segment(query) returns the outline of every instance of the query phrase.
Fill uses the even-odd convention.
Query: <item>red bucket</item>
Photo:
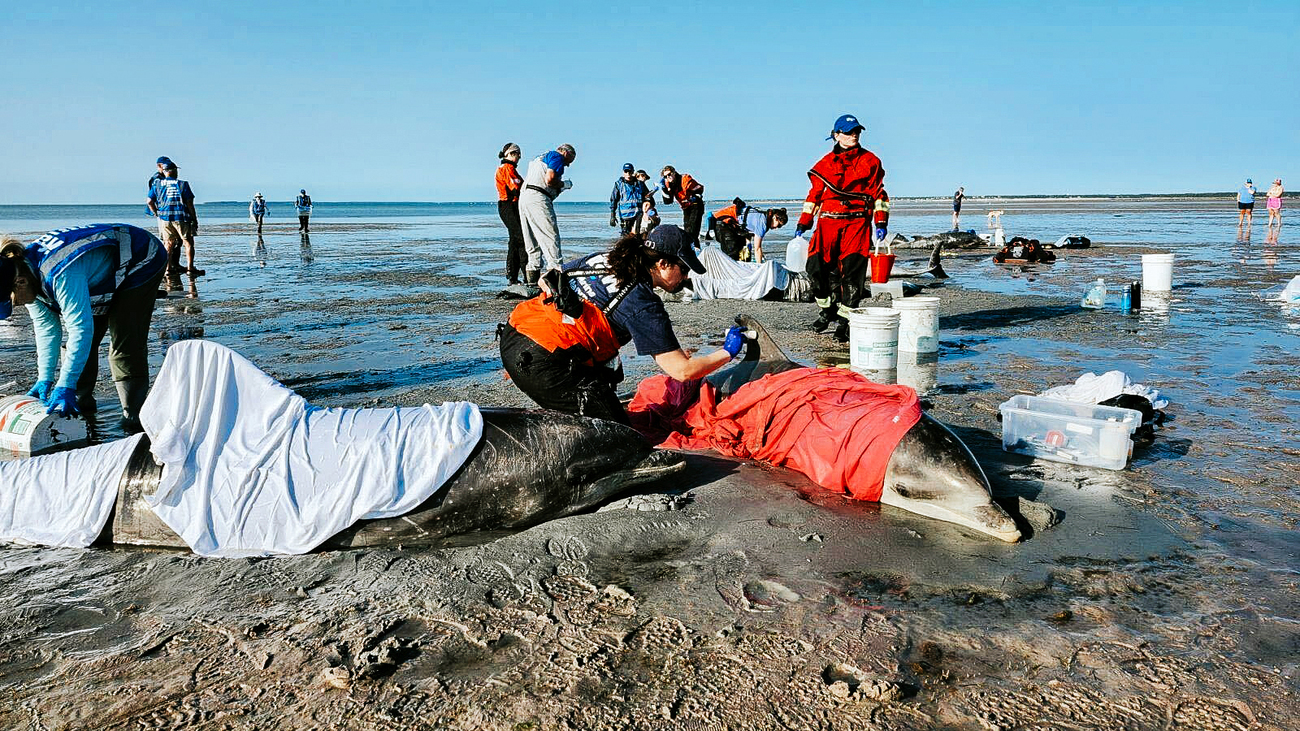
[[[881,253],[870,253],[871,273],[871,283],[883,283],[889,282],[889,276],[896,257],[891,253],[879,254]]]

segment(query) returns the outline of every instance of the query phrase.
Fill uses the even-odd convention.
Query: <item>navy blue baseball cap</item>
[[[696,273],[705,274],[706,270],[696,255],[691,243],[687,240],[685,232],[676,225],[669,224],[659,226],[650,232],[646,240],[646,246],[660,253],[672,256],[680,260]]]
[[[170,158],[165,156],[157,158],[156,164],[167,166],[175,165]]]
[[[635,168],[632,163],[629,162],[624,164],[622,168],[623,172],[634,172]]]
[[[861,131],[865,129],[854,115],[848,114],[840,116],[835,122],[832,129],[832,133],[838,133],[849,134],[855,131]],[[832,136],[825,139],[830,140]]]

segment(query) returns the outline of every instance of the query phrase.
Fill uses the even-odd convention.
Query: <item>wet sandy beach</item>
[[[1300,272],[1300,245],[1283,243],[1231,243],[1231,227],[1210,228],[1210,208],[1073,206],[1057,201],[1007,217],[1007,235],[1072,234],[1054,215],[1084,222],[1098,249],[1064,252],[1052,267],[998,267],[980,253],[955,253],[943,263],[954,279],[929,293],[942,297],[941,356],[926,408],[966,440],[990,477],[998,502],[1026,518],[1027,541],[1010,546],[953,525],[831,495],[791,471],[695,453],[685,476],[584,515],[557,520],[514,535],[462,537],[438,549],[351,550],[260,560],[208,560],[181,553],[128,549],[0,548],[0,727],[23,729],[121,728],[854,729],[1271,729],[1294,728],[1300,677],[1300,542],[1295,533],[1300,497],[1300,317],[1253,295]],[[261,250],[238,222],[211,224],[209,276],[179,283],[155,314],[155,370],[169,341],[204,336],[233,347],[317,404],[357,406],[465,399],[488,405],[529,405],[502,376],[491,334],[514,304],[493,296],[500,285],[498,222],[483,216],[439,223],[318,221],[307,244],[285,223],[269,227]],[[1001,452],[999,403],[1116,367],[1173,400],[1154,444],[1136,449],[1129,470],[1114,472],[1043,462]],[[734,314],[751,312],[799,361],[828,365],[847,360],[847,348],[806,329],[816,312],[812,304],[712,301],[668,304],[684,347],[715,347]],[[1174,295],[1167,312],[1080,309],[1079,297],[1092,279],[1140,279],[1139,253],[1176,250]],[[0,382],[30,380],[30,343],[1,332]],[[566,253],[590,251],[609,240],[596,214],[573,213]],[[921,234],[940,229],[947,213],[919,206],[896,215],[894,229]],[[648,359],[628,358],[628,389],[654,369]],[[1055,526],[1021,506],[1022,498],[1056,510]],[[99,402],[113,401],[105,366]]]

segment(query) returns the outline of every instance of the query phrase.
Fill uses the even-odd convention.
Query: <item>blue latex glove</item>
[[[53,382],[48,380],[38,381],[27,393],[27,396],[38,400],[43,403],[46,402],[53,387]]]
[[[882,241],[886,238],[887,234],[887,228],[883,226],[878,226],[875,230],[875,236],[878,241]]]
[[[47,414],[54,413],[66,416],[76,415],[80,413],[77,407],[75,389],[67,387],[56,387],[46,402],[47,406]]]
[[[733,326],[727,332],[723,346],[723,350],[727,351],[732,358],[736,357],[744,346],[744,329],[739,326]]]
[[[797,224],[795,228],[795,237],[803,237],[808,230],[809,229],[801,225]]]

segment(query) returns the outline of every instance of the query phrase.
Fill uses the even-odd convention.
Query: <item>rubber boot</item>
[[[540,270],[527,270],[525,276],[525,280],[524,284],[528,287],[533,288],[538,288],[538,284],[541,274]]]
[[[840,318],[832,337],[837,341],[843,343],[849,342],[850,338],[850,327],[848,321]]]
[[[138,433],[143,430],[140,420],[140,413],[149,392],[149,380],[145,378],[133,378],[114,382],[122,408],[122,425],[127,434],[133,434]]]
[[[828,310],[822,310],[818,317],[812,325],[812,329],[816,332],[820,333],[825,332],[836,319]]]
[[[97,403],[93,395],[94,387],[94,382],[92,381],[89,386],[84,388],[79,383],[76,389],[76,401],[78,410],[84,415],[96,413],[97,409]]]

